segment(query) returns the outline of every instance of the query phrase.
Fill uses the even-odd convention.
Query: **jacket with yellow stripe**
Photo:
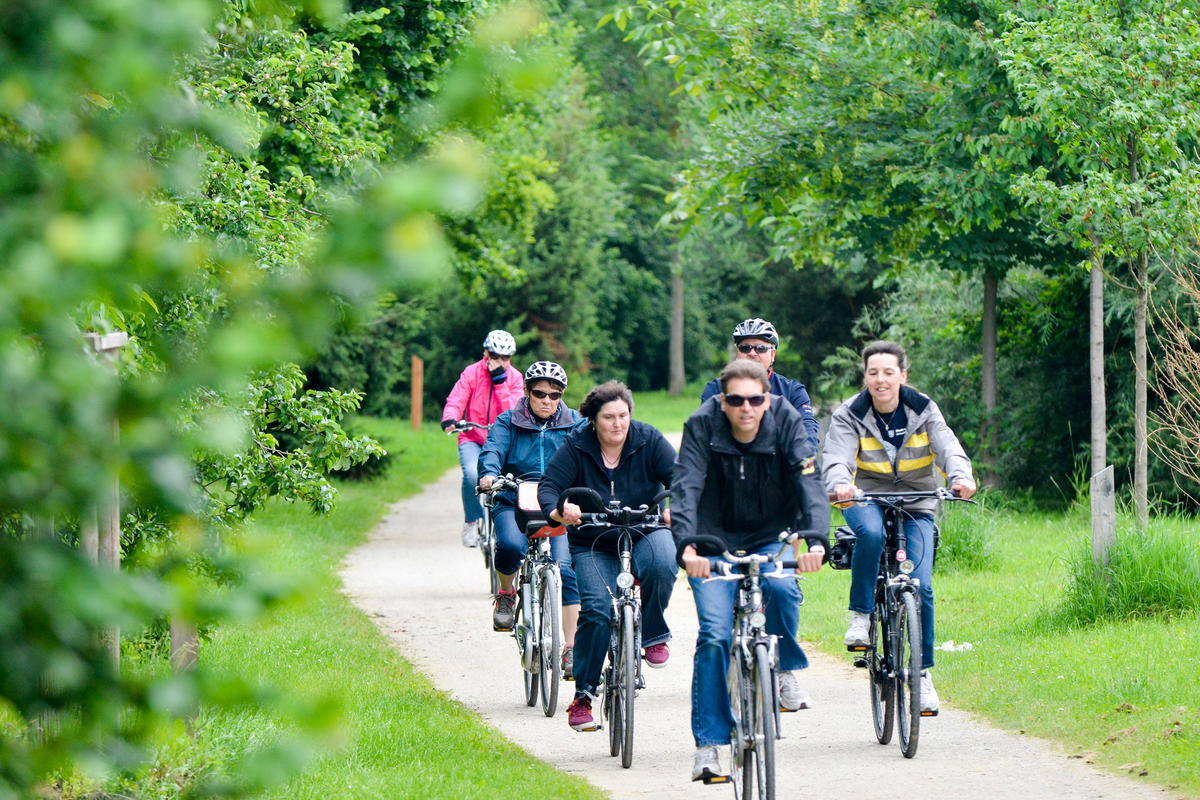
[[[882,439],[873,412],[869,391],[864,390],[837,408],[833,413],[822,456],[822,471],[826,490],[831,496],[836,485],[853,483],[864,492],[929,490],[960,479],[973,480],[970,461],[953,431],[947,424],[937,404],[929,397],[907,386],[900,388],[900,404],[907,417],[907,437],[902,446],[890,454]],[[938,502],[931,498],[906,505],[907,511],[933,513]]]

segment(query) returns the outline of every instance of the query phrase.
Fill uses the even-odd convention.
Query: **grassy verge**
[[[688,384],[678,397],[670,397],[664,391],[650,392],[639,392],[634,394],[634,417],[655,426],[662,432],[667,433],[682,431],[684,423],[690,414],[699,407],[699,398],[703,387],[702,383]]]
[[[943,571],[940,560],[935,580],[937,595],[937,641],[971,642],[971,651],[935,652],[937,686],[942,699],[986,717],[1001,726],[1054,740],[1071,754],[1107,768],[1178,789],[1190,795],[1200,795],[1200,683],[1194,679],[1200,668],[1195,643],[1200,637],[1200,609],[1165,616],[1144,614],[1090,625],[1073,624],[1063,606],[1071,580],[1069,564],[1080,547],[1087,547],[1090,534],[1085,513],[1047,514],[1000,513],[980,521],[992,528],[991,557],[983,568]],[[845,654],[841,642],[847,617],[849,573],[824,570],[804,582],[807,604],[802,617],[802,632],[831,654]],[[1183,526],[1183,522],[1167,520],[1163,526]],[[980,513],[953,509],[948,514]],[[863,702],[867,703],[864,677]]]

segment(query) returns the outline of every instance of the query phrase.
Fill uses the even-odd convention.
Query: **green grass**
[[[942,698],[1004,727],[1055,740],[1068,750],[1114,771],[1144,776],[1145,780],[1180,788],[1185,794],[1200,795],[1200,663],[1195,643],[1200,639],[1200,608],[1152,615],[1144,614],[1088,625],[1070,624],[1064,611],[1072,553],[1091,542],[1086,516],[1077,511],[1064,514],[999,513],[985,521],[991,526],[992,557],[987,568],[955,570],[936,568],[937,641],[972,642],[973,651],[935,652],[937,687]],[[831,653],[850,660],[841,644],[847,618],[849,573],[825,570],[805,580],[806,606],[802,615],[802,633]],[[969,516],[960,506],[946,514]],[[1189,545],[1196,547],[1194,528]]]
[[[699,399],[704,383],[687,384],[680,396],[670,397],[665,391],[647,392],[638,392],[634,394],[634,417],[654,426],[664,433],[681,432],[687,417],[699,407]]]

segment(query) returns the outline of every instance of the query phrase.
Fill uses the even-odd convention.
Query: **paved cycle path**
[[[487,577],[478,551],[461,547],[460,473],[456,467],[417,496],[396,503],[366,543],[348,555],[343,566],[344,591],[412,663],[444,693],[478,713],[484,721],[529,752],[560,769],[582,776],[617,800],[628,798],[730,798],[730,787],[691,784],[690,685],[696,628],[695,610],[686,580],[678,581],[667,615],[673,634],[671,662],[664,670],[645,670],[648,687],[638,696],[634,763],[628,770],[608,754],[607,732],[576,733],[567,726],[565,712],[574,684],[562,683],[558,712],[551,719],[525,704],[515,644],[510,635],[492,632]],[[886,747],[875,743],[864,675],[844,659],[805,648],[813,665],[800,675],[816,707],[782,716],[783,739],[777,744],[779,798],[831,798],[839,796],[1043,800],[1168,798],[1171,793],[1124,777],[1108,775],[1034,738],[1002,732],[944,703],[939,717],[923,720],[918,755],[904,760],[895,741]]]

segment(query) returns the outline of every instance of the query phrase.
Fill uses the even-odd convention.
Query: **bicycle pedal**
[[[493,624],[493,630],[496,632],[512,632],[514,627],[498,627]]]
[[[857,668],[864,668],[864,669],[868,667],[868,662],[866,658],[856,658],[853,662],[853,666]]]
[[[729,783],[732,778],[728,775],[719,775],[710,773],[706,771],[699,779],[704,785],[713,785]]]
[[[930,711],[922,710],[920,714],[921,717],[934,717],[938,716],[938,710]]]
[[[867,652],[868,648],[866,645],[847,645],[846,648],[848,652]]]

